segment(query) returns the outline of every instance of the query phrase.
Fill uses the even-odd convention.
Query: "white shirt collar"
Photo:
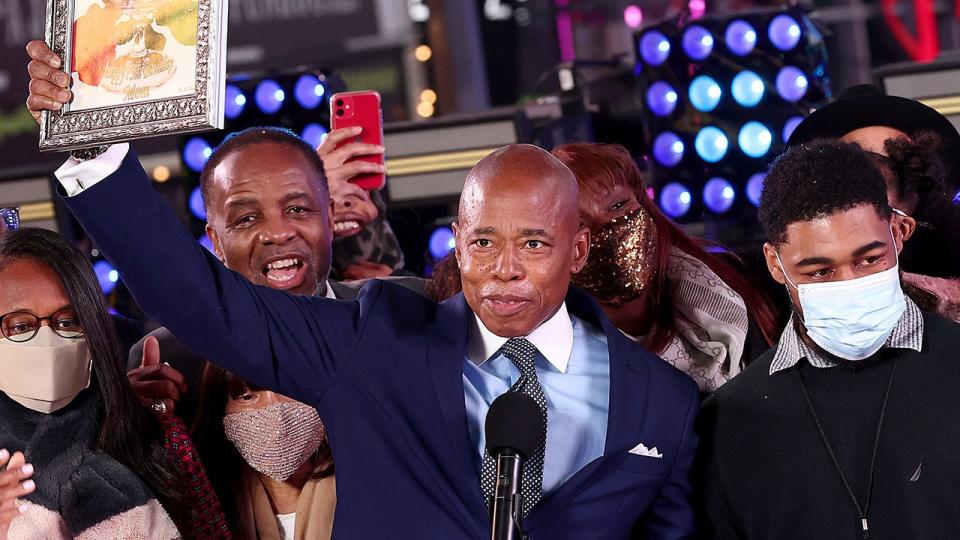
[[[564,302],[554,315],[525,337],[531,342],[546,359],[552,365],[561,373],[565,373],[573,346],[573,329],[571,320]],[[468,346],[468,357],[475,365],[481,365],[496,354],[509,338],[499,336],[487,329],[478,316],[474,314]]]
[[[333,289],[329,280],[326,280],[326,287],[324,297],[330,299],[337,299],[333,291]]]

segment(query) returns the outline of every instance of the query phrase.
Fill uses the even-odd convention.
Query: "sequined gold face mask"
[[[591,245],[587,264],[579,273],[571,275],[573,283],[585,290],[601,303],[615,306],[619,306],[638,298],[651,284],[657,265],[657,255],[658,235],[654,222],[646,210],[641,207],[604,225],[591,235]]]

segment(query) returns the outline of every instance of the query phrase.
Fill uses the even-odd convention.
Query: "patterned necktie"
[[[541,498],[547,421],[546,398],[535,371],[536,347],[524,338],[511,338],[501,349],[503,355],[513,362],[520,372],[520,378],[509,391],[521,392],[534,399],[541,409],[544,420],[542,438],[543,442],[523,464],[522,477],[523,514],[525,517]],[[496,459],[485,451],[482,469],[482,485],[488,506],[492,506],[496,475]]]

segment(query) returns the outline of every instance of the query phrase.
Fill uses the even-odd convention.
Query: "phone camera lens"
[[[335,103],[337,107],[342,107],[344,103],[342,99],[337,99]]]
[[[336,115],[339,116],[343,116],[344,112],[344,110],[342,109],[337,109],[336,111]]]

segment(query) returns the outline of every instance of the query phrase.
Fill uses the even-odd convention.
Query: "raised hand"
[[[73,98],[69,89],[70,77],[61,69],[63,65],[62,61],[41,39],[29,42],[26,48],[28,54],[31,59],[27,67],[30,78],[28,89],[29,93],[26,103],[28,109],[39,124],[42,110],[58,111]]]
[[[174,413],[176,403],[187,390],[187,384],[184,376],[177,370],[168,365],[160,363],[160,354],[159,343],[156,337],[150,336],[144,340],[141,366],[128,372],[128,379],[135,393],[142,403],[148,405],[161,412]]]
[[[339,143],[359,136],[362,131],[360,126],[332,130],[316,150],[323,163],[326,175],[330,183],[337,179],[344,181],[362,174],[373,174],[385,172],[385,166],[378,164],[359,160],[347,161],[357,157],[383,154],[385,149],[381,146],[357,142],[346,144],[337,149]]]
[[[7,535],[12,521],[26,510],[26,505],[16,505],[16,499],[31,493],[35,490],[35,483],[29,479],[33,473],[33,465],[25,463],[24,453],[17,452],[12,455],[5,449],[0,449],[0,490],[0,540],[7,540]]]

